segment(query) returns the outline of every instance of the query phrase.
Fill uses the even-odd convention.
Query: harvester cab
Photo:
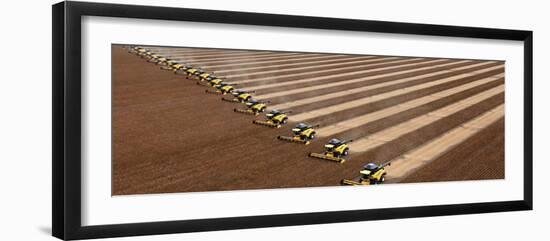
[[[249,91],[238,89],[234,90],[230,93],[235,97],[231,99],[223,98],[222,96],[222,100],[230,102],[239,103],[237,102],[244,103],[250,100],[252,97],[251,93],[254,93],[254,91]]]
[[[346,141],[346,140],[335,139],[331,139],[324,147],[325,147],[325,152],[321,154],[322,153],[310,153],[309,156],[311,157],[334,161],[340,163],[344,163],[345,161],[344,157],[349,155],[349,143],[353,141],[353,140]]]
[[[316,133],[314,129],[320,125],[316,125],[312,126],[304,123],[298,123],[292,130],[293,135],[292,137],[286,136],[278,136],[278,139],[293,142],[301,143],[306,145],[310,144],[310,141],[314,139]]]
[[[292,112],[288,111],[286,112],[278,110],[272,110],[272,111],[266,114],[266,120],[264,121],[254,120],[253,123],[255,124],[262,125],[275,128],[280,128],[281,126],[282,125],[287,123],[288,119],[288,118],[287,114]]]
[[[254,115],[258,115],[266,110],[268,101],[262,101],[254,99],[251,98],[250,100],[245,103],[248,108],[249,109],[241,109],[235,108],[234,111],[238,113],[250,114]]]
[[[387,162],[382,164],[378,165],[374,163],[370,163],[364,166],[360,173],[361,175],[353,180],[344,179],[340,182],[344,185],[367,185],[380,184],[385,182],[385,177],[387,174],[385,167],[391,165],[391,162]]]

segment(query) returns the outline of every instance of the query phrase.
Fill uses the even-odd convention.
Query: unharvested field
[[[243,105],[220,101],[221,96],[204,94],[205,87],[172,72],[160,70],[158,66],[127,52],[122,46],[113,45],[113,195],[128,194],[324,186],[339,185],[341,179],[355,177],[363,165],[369,162],[379,163],[391,160],[387,182],[411,182],[492,179],[504,177],[504,62],[492,61],[307,53],[184,48],[148,48],[157,54],[201,67],[236,84],[242,89],[255,91],[254,98],[270,100],[269,109],[291,110],[290,123],[278,130],[251,124],[252,120],[265,118],[233,113],[233,108]],[[344,164],[306,157],[309,152],[321,152],[325,143],[331,138],[354,139],[350,146],[351,153]],[[308,146],[276,140],[277,135],[290,135],[290,130],[298,121],[321,125],[317,129],[318,137]]]

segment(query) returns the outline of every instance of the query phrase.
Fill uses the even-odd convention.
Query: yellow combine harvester
[[[198,76],[199,80],[203,82],[209,82],[215,79],[218,79],[216,75],[215,76],[213,72],[211,73],[203,73]]]
[[[192,66],[188,65],[181,64],[173,61],[168,61],[166,65],[167,66],[162,66],[161,69],[166,70],[170,70],[174,72],[174,74],[177,74],[183,72],[185,73],[187,69],[193,68]]]
[[[255,124],[266,126],[274,128],[280,128],[282,125],[287,123],[288,119],[288,118],[287,114],[292,112],[288,111],[287,112],[276,110],[272,110],[272,111],[266,114],[266,119],[265,121],[255,120],[252,122]]]
[[[224,81],[224,80],[215,76],[214,76],[206,83],[203,82],[205,81],[197,81],[197,85],[210,86],[215,87],[225,82]]]
[[[190,68],[186,70],[186,73],[189,78],[193,77],[197,77],[202,74],[206,72],[205,71],[199,68]]]
[[[213,94],[220,94],[224,95],[230,93],[235,89],[233,85],[225,82],[222,82],[219,84],[213,86],[217,89],[215,90],[205,90],[206,93]]]
[[[276,137],[280,140],[283,140],[291,142],[301,143],[307,145],[311,143],[309,142],[315,138],[316,131],[313,129],[320,126],[318,125],[313,125],[315,126],[308,125],[304,123],[299,123],[292,129],[293,137],[285,136],[280,136]]]
[[[251,93],[254,93],[254,91],[239,90],[235,90],[230,93],[234,96],[234,98],[230,99],[223,97],[222,98],[223,101],[238,103],[244,103],[250,100],[252,97]]]
[[[364,166],[360,173],[361,175],[352,180],[344,179],[341,182],[342,185],[351,185],[355,186],[364,185],[369,185],[380,184],[385,182],[385,177],[387,174],[385,167],[391,165],[391,162],[388,162],[378,165],[374,163],[370,163]]]
[[[152,54],[148,56],[148,58],[147,62],[158,63],[159,59],[161,59],[161,58],[165,60],[167,59],[161,57],[161,56],[154,54]]]
[[[236,108],[235,107],[234,112],[241,113],[245,114],[258,115],[266,110],[267,106],[266,104],[270,102],[268,101],[261,101],[253,99],[251,99],[245,103],[248,108],[249,109],[240,109]]]
[[[349,154],[349,147],[348,143],[352,142],[354,140],[344,141],[346,140],[332,139],[324,146],[325,148],[325,152],[323,153],[310,153],[309,156],[312,157],[321,159],[334,161],[340,163],[344,163],[346,160],[342,157],[348,156]]]
[[[211,86],[215,86],[221,84],[223,81],[223,79],[219,78],[214,78],[207,83]]]
[[[138,46],[131,48],[131,53],[133,53],[141,57],[145,56],[146,55],[148,51],[145,49],[141,47],[136,47]]]
[[[136,46],[128,46],[127,49],[128,49],[128,53],[135,54],[137,54],[139,51],[140,47]]]
[[[151,54],[152,55],[154,54],[146,49],[142,48],[138,50],[138,56],[140,56],[142,58],[148,58],[146,59],[150,58]]]
[[[172,63],[173,61],[167,58],[163,57],[157,57],[155,62],[157,63],[155,64],[162,65],[168,65],[169,67],[169,63]]]

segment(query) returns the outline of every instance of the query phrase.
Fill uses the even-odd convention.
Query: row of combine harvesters
[[[224,78],[216,76],[214,73],[209,73],[200,68],[189,65],[183,64],[156,54],[142,47],[128,47],[129,52],[135,54],[149,62],[159,64],[161,69],[172,71],[176,74],[184,75],[191,80],[196,80],[198,85],[213,87],[204,91],[208,94],[231,95],[230,99],[222,96],[221,100],[229,102],[245,104],[246,108],[234,108],[234,112],[239,113],[253,115],[259,115],[267,110],[267,105],[271,102],[254,99],[252,95],[255,91],[248,91],[234,87],[237,85],[224,81]],[[385,167],[391,165],[390,161],[379,165],[372,163],[366,164],[360,172],[360,176],[350,180],[346,179],[341,180],[341,184],[346,185],[366,185],[379,184],[385,181],[386,172]],[[343,158],[349,155],[349,144],[352,140],[331,139],[324,147],[325,151],[322,153],[309,153],[310,157],[333,161],[340,163],[347,161]],[[308,145],[314,139],[316,134],[315,129],[320,125],[311,125],[304,123],[298,123],[292,130],[292,136],[278,136],[277,138],[281,140]],[[275,128],[279,128],[288,122],[288,115],[292,111],[283,111],[274,109],[266,114],[266,120],[254,120],[253,123],[259,125]]]

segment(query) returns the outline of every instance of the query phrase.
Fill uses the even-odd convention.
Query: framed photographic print
[[[236,12],[65,1],[53,6],[53,235],[62,239],[79,239],[297,225],[523,210],[532,210],[532,32],[528,31]]]

